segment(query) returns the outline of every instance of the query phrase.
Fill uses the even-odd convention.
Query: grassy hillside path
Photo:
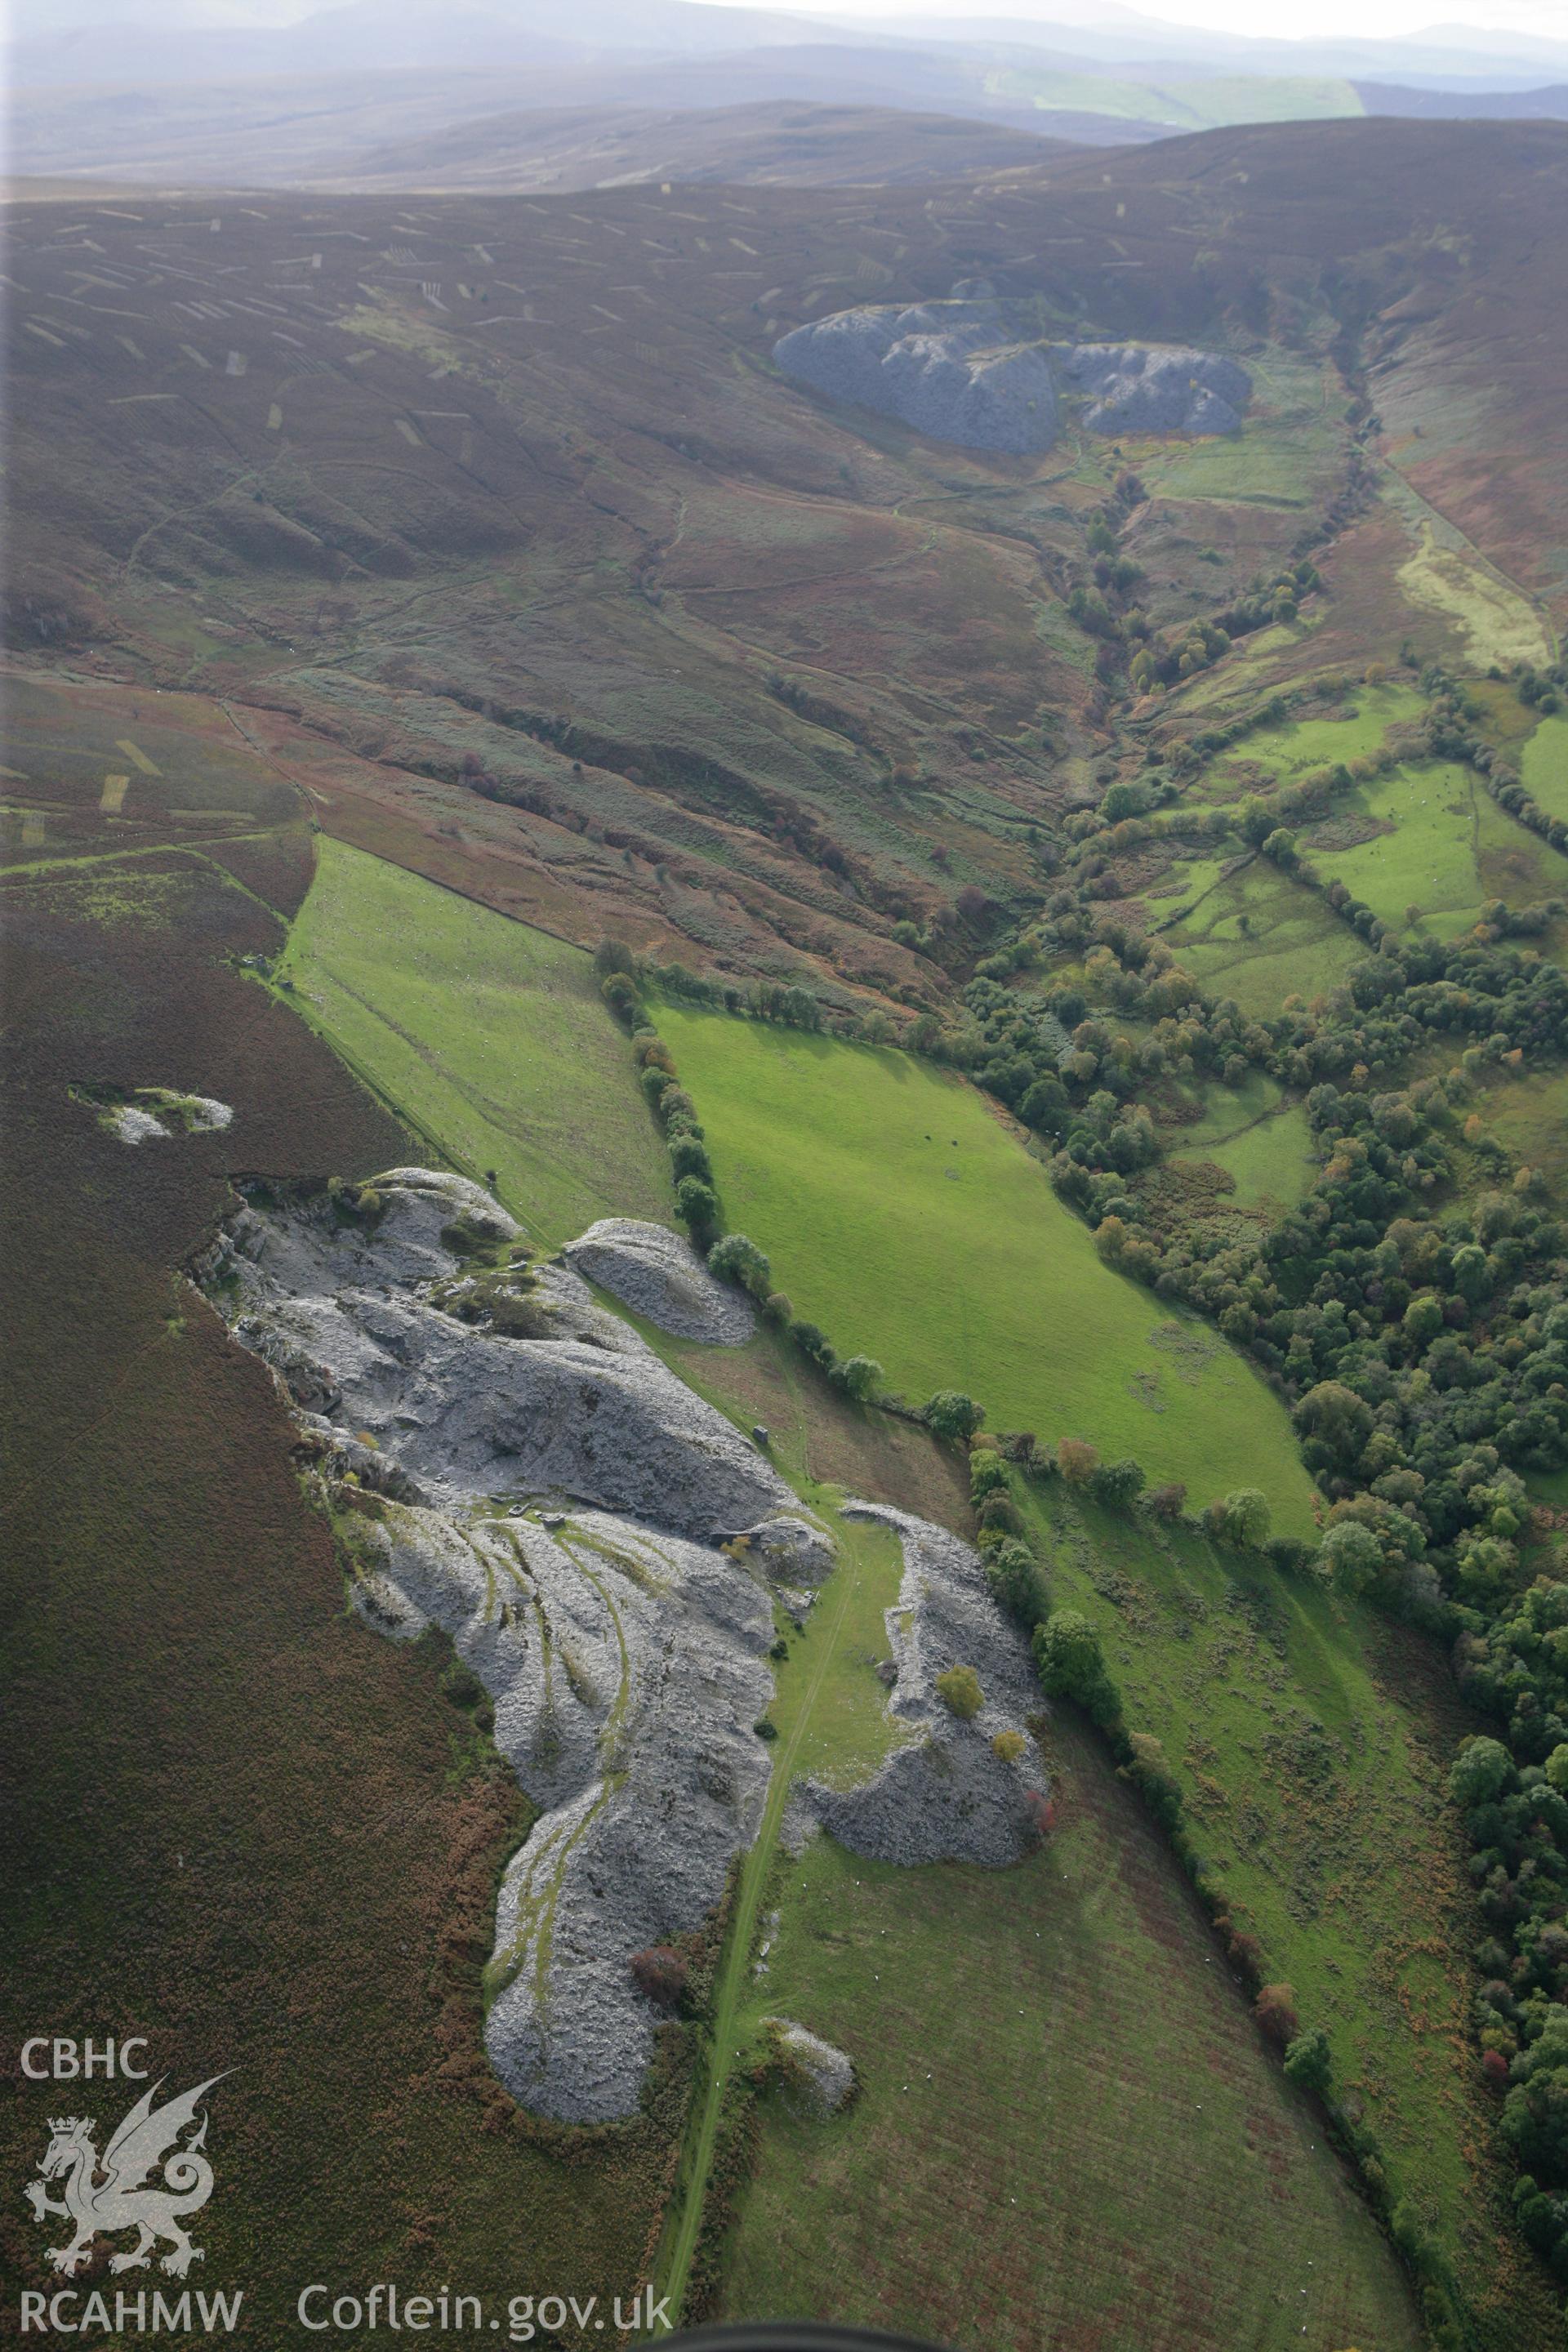
[[[710,2041],[688,2127],[687,2145],[656,2268],[655,2293],[668,2299],[671,2320],[679,2326],[700,2231],[726,2092],[744,2039],[742,2012],[759,1916],[777,1850],[778,1835],[806,1738],[841,1644],[853,1622],[853,1605],[864,1580],[879,1567],[871,1530],[845,1520],[817,1503],[840,1542],[840,1558],[810,1623],[807,1646],[780,1668],[778,1711],[784,1716],[758,1835],[742,1865],[714,1991]]]

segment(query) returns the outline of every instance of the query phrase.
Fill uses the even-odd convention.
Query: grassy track
[[[656,2275],[658,2292],[668,2299],[671,2316],[679,2324],[703,2221],[705,2199],[729,2084],[746,2037],[741,2022],[751,1981],[752,1947],[792,1782],[798,1771],[819,1766],[814,1748],[841,1751],[846,1713],[862,1735],[881,1717],[881,1688],[868,1673],[858,1703],[844,1710],[845,1636],[861,1631],[868,1607],[878,1619],[896,1595],[900,1573],[899,1545],[890,1533],[840,1519],[817,1496],[815,1507],[831,1520],[841,1545],[840,1561],[788,1664],[782,1669],[773,1716],[779,1727],[766,1802],[757,1837],[742,1865],[712,2000],[710,2042]],[[870,1769],[878,1759],[854,1756],[859,1769]]]
[[[1205,1325],[1182,1318],[1101,1265],[1086,1228],[1056,1200],[1042,1169],[971,1087],[911,1057],[670,1006],[659,1019],[704,1121],[729,1220],[773,1255],[775,1279],[843,1350],[866,1349],[913,1396],[958,1385],[985,1403],[993,1427],[1088,1436],[1109,1454],[1135,1454],[1153,1477],[1185,1480],[1197,1500],[1247,1484],[1269,1492],[1282,1528],[1310,1527],[1309,1486],[1283,1411],[1246,1363]]]
[[[500,1195],[541,1239],[558,1244],[601,1215],[670,1216],[668,1166],[649,1117],[629,1077],[626,1045],[599,998],[584,952],[353,848],[321,837],[317,877],[293,928],[279,976],[293,983],[291,1002],[420,1133],[437,1138],[455,1164],[497,1171]]]

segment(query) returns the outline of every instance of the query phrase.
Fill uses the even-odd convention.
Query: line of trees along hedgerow
[[[1536,1177],[1487,1135],[1472,1107],[1477,1081],[1568,1056],[1568,982],[1556,966],[1521,945],[1557,911],[1488,905],[1473,932],[1450,942],[1396,933],[1337,884],[1322,896],[1369,950],[1337,986],[1262,1022],[1205,992],[1167,946],[1107,905],[1107,864],[1144,817],[1121,814],[1114,785],[1042,912],[979,964],[956,1025],[922,1014],[898,1041],[963,1068],[1051,1147],[1051,1181],[1090,1225],[1109,1265],[1209,1315],[1284,1395],[1324,1503],[1317,1548],[1268,1538],[1266,1498],[1245,1494],[1215,1501],[1194,1524],[1407,1619],[1447,1646],[1462,1693],[1495,1727],[1460,1748],[1449,1786],[1464,1817],[1486,1934],[1476,1952],[1478,2062],[1498,2092],[1500,2130],[1520,2166],[1515,2205],[1526,2238],[1568,2282],[1568,1585],[1535,1571],[1526,1544],[1532,1511],[1523,1475],[1568,1465],[1568,1240]],[[1168,1074],[1237,1086],[1260,1068],[1303,1095],[1321,1170],[1300,1206],[1261,1236],[1160,1227],[1131,1181],[1160,1158],[1159,1134],[1135,1095]],[[645,1011],[644,986],[660,987],[751,1017],[821,1028],[824,1008],[809,989],[709,982],[679,967],[645,968],[617,942],[597,955],[605,997],[632,1031],[642,1086],[664,1129],[680,1214],[717,1270],[747,1289],[847,1395],[887,1402],[881,1368],[796,1318],[754,1244],[725,1234],[698,1111]],[[1426,671],[1425,719],[1399,741],[1395,757],[1464,760],[1510,814],[1565,850],[1568,828],[1545,815],[1478,733],[1471,697],[1441,671]],[[1377,759],[1334,767],[1202,817],[1300,876],[1291,830],[1377,769]],[[1085,1460],[1069,1440],[1035,1452],[1034,1467],[1084,1479],[1110,1507],[1185,1515],[1181,1490],[1147,1492],[1141,1465]],[[992,1488],[977,1497],[1000,1591],[1026,1616],[1040,1572]],[[1090,1661],[1093,1629],[1058,1626],[1041,1670],[1116,1727]],[[1121,1759],[1159,1814],[1181,1797],[1163,1761],[1129,1744]],[[1390,2221],[1435,2304],[1447,2305],[1437,2258],[1406,2210]],[[922,1409],[939,1435],[967,1442],[984,1416],[969,1398],[948,1392]],[[1026,996],[1005,983],[1015,971],[1068,954],[1086,973]],[[1280,701],[1166,762],[1191,771],[1251,724],[1279,722]],[[1563,677],[1528,670],[1517,681],[1527,701],[1551,709]],[[1456,1058],[1445,1076],[1401,1080],[1413,1058],[1447,1045]],[[1458,1161],[1492,1178],[1468,1207],[1453,1207]],[[1314,2040],[1292,2069],[1327,2093],[1327,2052]],[[1147,786],[1152,808],[1172,777]]]

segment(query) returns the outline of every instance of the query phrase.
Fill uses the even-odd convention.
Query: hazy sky
[[[1141,13],[1181,23],[1217,27],[1243,34],[1300,37],[1317,35],[1384,37],[1424,31],[1445,23],[1531,33],[1561,40],[1568,37],[1568,0],[1457,0],[1457,5],[1430,0],[1272,0],[1265,11],[1253,0],[1139,0]],[[977,0],[966,0],[964,13],[980,13]]]
[[[1262,9],[1257,0],[1128,0],[1137,13],[1173,22],[1287,38],[1318,36],[1395,37],[1449,23],[1493,30],[1524,32],[1568,42],[1568,0],[1272,0]],[[1048,0],[775,0],[775,4],[805,13],[865,17],[879,15],[1035,18],[1050,21],[1053,12]],[[1068,0],[1058,12],[1063,21],[1088,16],[1089,10]]]

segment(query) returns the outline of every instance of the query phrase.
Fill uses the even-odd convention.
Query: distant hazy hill
[[[86,173],[336,187],[490,186],[579,188],[626,176],[888,180],[932,175],[947,139],[958,170],[1021,156],[1007,146],[967,149],[931,120],[959,117],[1013,133],[1121,145],[1233,124],[1387,115],[1517,119],[1568,112],[1568,42],[1479,34],[1461,25],[1407,40],[1282,40],[1170,25],[1098,0],[1038,0],[1038,15],[985,21],[914,17],[875,25],[676,0],[364,0],[326,9],[277,0],[18,0],[5,57],[13,88],[12,167],[24,173]],[[851,131],[816,141],[777,111],[784,107],[896,110],[926,120],[905,135],[880,127],[864,157]],[[651,120],[676,111],[692,118],[679,135]]]
[[[1367,114],[1430,120],[1459,120],[1468,119],[1516,120],[1568,119],[1568,81],[1526,91],[1484,92],[1427,89],[1364,82],[1355,86]]]
[[[1158,125],[987,100],[944,104],[945,80],[928,59],[807,47],[722,58],[530,73],[386,71],[156,87],[68,85],[16,93],[10,133],[12,170],[27,174],[123,174],[173,184],[402,187],[423,184],[575,187],[618,176],[897,179],[966,170],[953,119],[1026,144],[963,148],[980,168],[1039,157],[1044,139],[1121,145],[1163,136]],[[865,128],[881,111],[890,118],[863,158],[853,137],[827,135],[825,117],[858,118]],[[920,127],[894,135],[889,121],[901,115]],[[675,115],[689,116],[692,128],[677,133]]]
[[[633,180],[747,183],[760,184],[900,184],[1035,163],[1068,148],[1068,141],[953,117],[855,106],[827,107],[789,103],[717,110],[521,111],[475,120],[427,139],[396,144],[365,153],[351,168],[355,189],[584,189]]]
[[[967,52],[1026,49],[1053,54],[1063,66],[1090,62],[1153,80],[1179,73],[1294,79],[1324,77],[1404,86],[1519,88],[1568,78],[1568,26],[1555,37],[1448,22],[1400,37],[1313,36],[1282,39],[1262,22],[1245,34],[1173,21],[1106,0],[1012,0],[989,16],[943,15],[939,6],[867,19],[849,0],[836,14],[668,0],[349,0],[323,6],[319,0],[11,0],[5,38],[19,48],[29,79],[175,74],[184,79],[336,68],[347,44],[361,66],[387,67],[418,53],[448,66],[482,49],[490,67],[555,56],[604,58],[616,52],[696,57],[795,43]]]

